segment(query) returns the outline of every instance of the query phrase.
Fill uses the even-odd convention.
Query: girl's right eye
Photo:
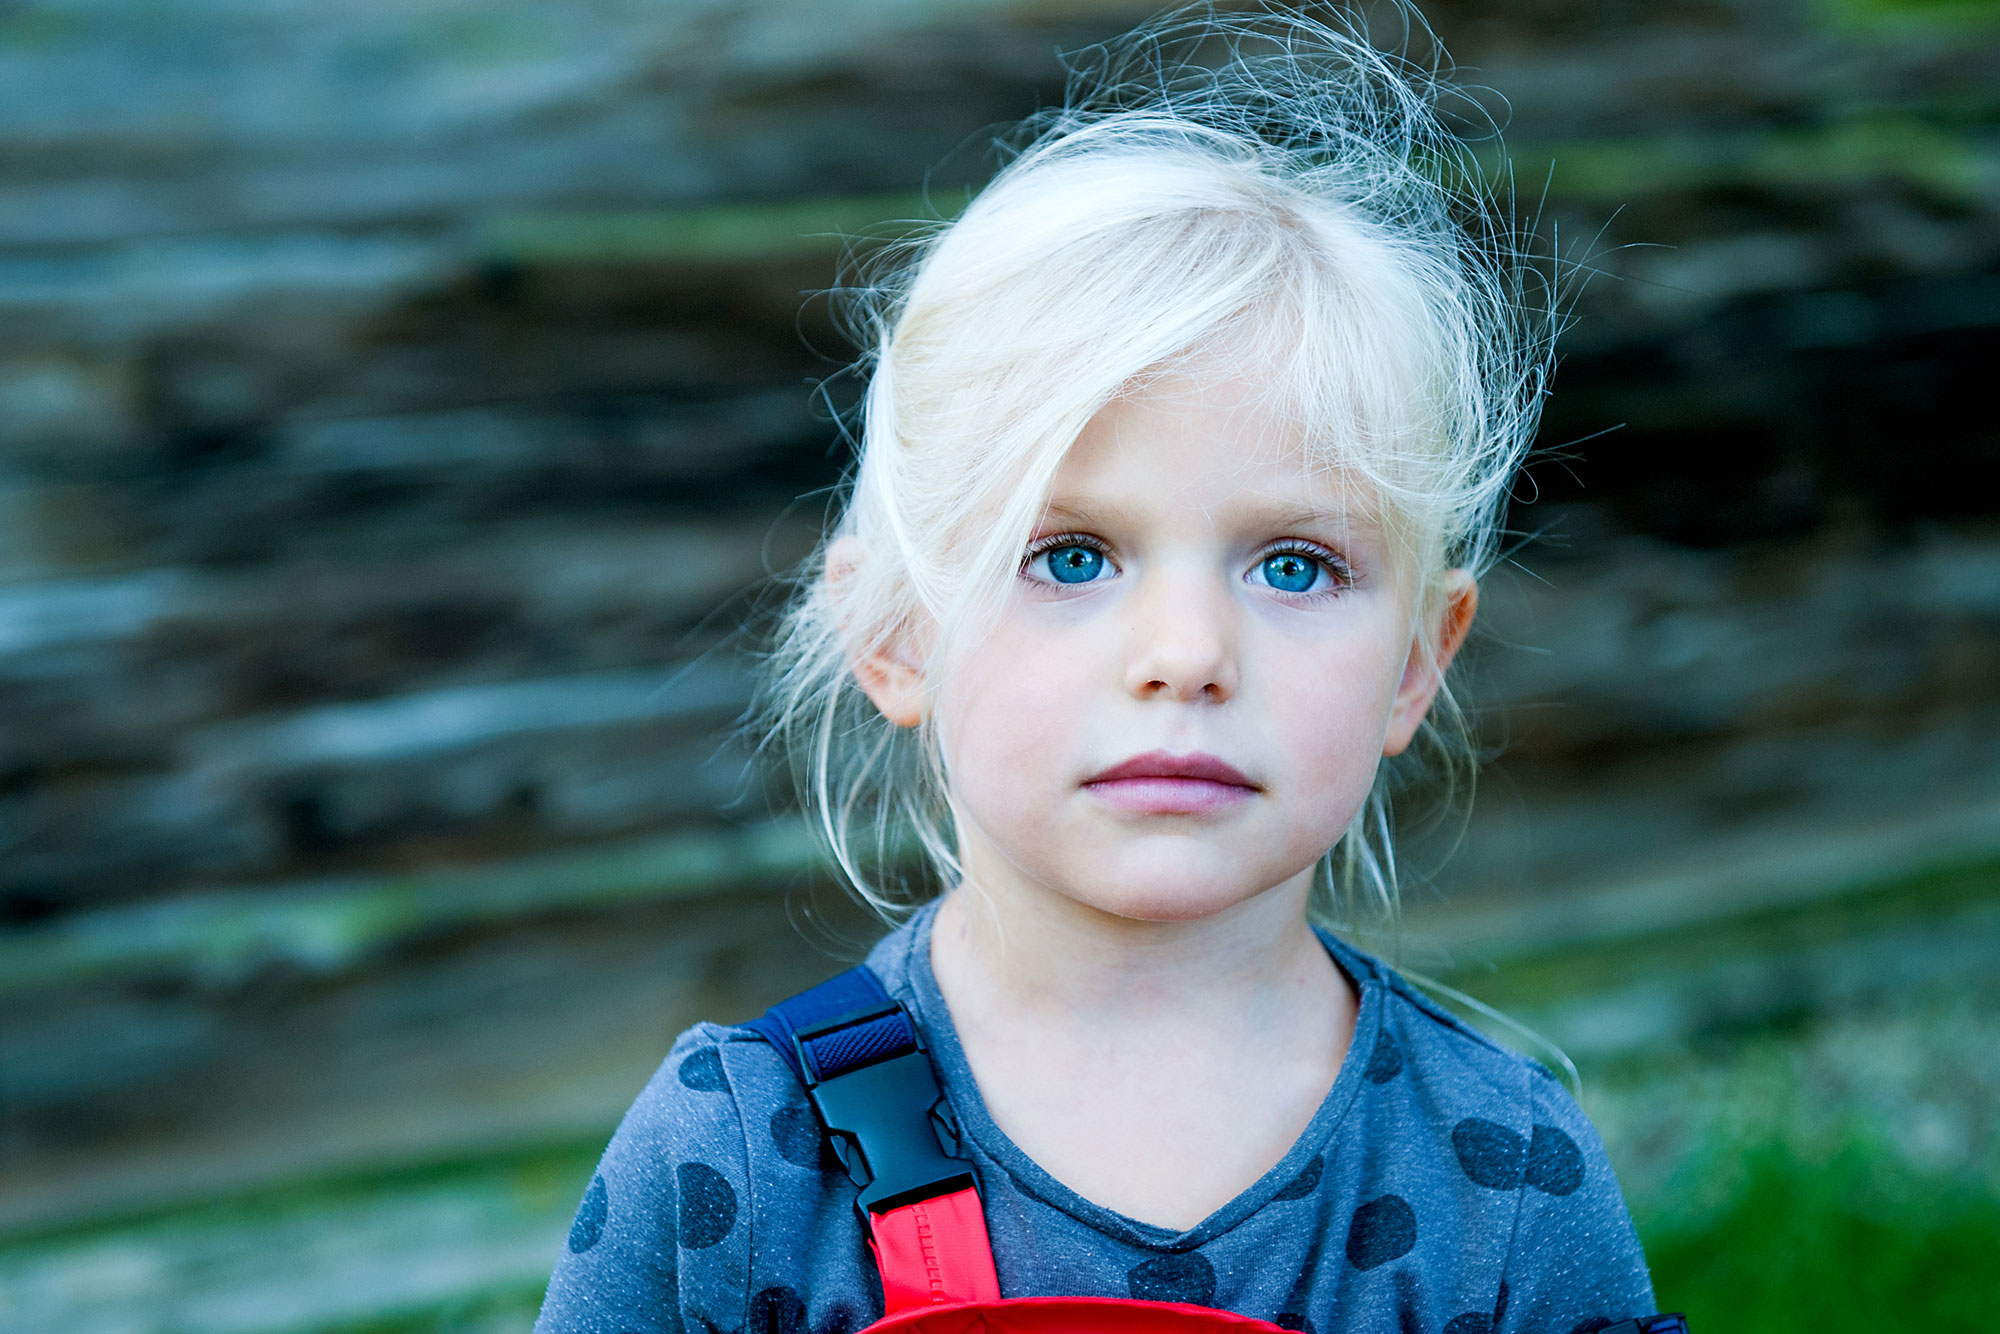
[[[1065,586],[1085,584],[1099,580],[1111,567],[1105,552],[1096,546],[1071,539],[1060,539],[1032,549],[1023,565],[1023,574],[1038,580]]]

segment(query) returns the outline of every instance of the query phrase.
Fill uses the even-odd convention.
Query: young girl
[[[1481,190],[1472,153],[1438,125],[1435,85],[1346,32],[1270,14],[1251,20],[1168,20],[1108,55],[956,221],[907,249],[869,306],[874,349],[852,496],[792,612],[774,676],[774,724],[793,743],[842,867],[879,903],[858,839],[887,847],[913,826],[949,888],[885,937],[868,963],[917,1023],[980,1190],[1001,1293],[1153,1298],[1217,1307],[1301,1330],[1590,1331],[1653,1311],[1646,1267],[1593,1129],[1553,1077],[1442,1012],[1384,965],[1312,925],[1330,889],[1393,904],[1384,758],[1444,749],[1430,715],[1455,720],[1443,674],[1468,631],[1510,477],[1533,431],[1548,355],[1549,311]],[[882,1316],[883,1296],[849,1181],[783,1052],[747,1028],[701,1024],[683,1034],[616,1134],[576,1216],[539,1331],[855,1331]]]

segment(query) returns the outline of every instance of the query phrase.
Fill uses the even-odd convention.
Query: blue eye
[[[1100,575],[1106,563],[1103,553],[1091,547],[1079,545],[1066,545],[1050,549],[1042,553],[1053,581],[1062,584],[1077,584],[1090,582]]]
[[[1297,594],[1312,591],[1321,576],[1321,567],[1317,561],[1299,552],[1278,552],[1265,558],[1260,567],[1264,582],[1278,591]]]

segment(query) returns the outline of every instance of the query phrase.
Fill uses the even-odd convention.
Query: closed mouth
[[[1142,780],[1181,780],[1216,784],[1256,791],[1259,786],[1240,771],[1217,757],[1203,753],[1176,755],[1162,751],[1153,751],[1133,757],[1109,768],[1084,781],[1086,786]]]

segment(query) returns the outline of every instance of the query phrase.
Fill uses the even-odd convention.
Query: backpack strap
[[[759,1017],[741,1026],[763,1037],[784,1058],[802,1084],[810,1083],[796,1036],[801,1028],[813,1028],[863,1009],[891,1001],[877,974],[865,966],[854,967],[778,1004]],[[914,1043],[914,1024],[909,1024],[909,1040]]]
[[[962,1155],[955,1124],[914,1019],[864,964],[780,1003],[745,1027],[771,1043],[796,1073],[851,1179],[861,1188],[856,1204],[882,1276],[886,1315],[916,1305],[999,1299],[999,1292],[973,1164]]]

